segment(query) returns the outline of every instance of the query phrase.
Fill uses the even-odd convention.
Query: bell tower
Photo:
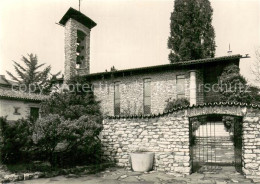
[[[65,69],[64,80],[67,81],[72,77],[76,75],[80,75],[80,76],[89,74],[90,66],[90,33],[92,28],[96,26],[96,23],[88,17],[80,12],[70,7],[69,9],[62,18],[59,23],[65,27]]]

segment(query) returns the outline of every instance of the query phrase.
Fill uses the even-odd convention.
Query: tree
[[[0,148],[1,162],[6,163],[16,163],[20,161],[29,161],[27,160],[32,158],[29,155],[29,151],[32,146],[32,140],[31,138],[32,134],[32,130],[33,124],[29,121],[24,119],[20,119],[14,123],[11,123],[7,121],[6,117],[0,117],[1,142]]]
[[[214,57],[215,53],[215,34],[213,26],[211,25],[212,21],[212,17],[213,11],[210,4],[209,0],[175,0],[174,10],[171,15],[170,31],[170,35],[168,39],[168,48],[172,51],[169,55],[169,59],[171,63],[181,61]]]
[[[252,97],[252,101],[251,102],[252,104],[256,104],[260,105],[260,91],[259,87],[253,86],[252,85],[248,87],[248,92],[249,90]]]
[[[75,77],[68,81],[68,90],[60,93],[54,93],[41,104],[41,113],[42,117],[36,122],[34,132],[34,141],[37,146],[43,153],[47,153],[49,161],[53,165],[57,165],[57,159],[63,161],[67,159],[61,159],[61,155],[67,155],[68,163],[86,162],[91,163],[96,162],[100,159],[101,151],[101,143],[98,136],[102,129],[102,121],[103,117],[100,108],[99,101],[96,101],[95,97],[90,90],[89,85],[86,85],[84,78]],[[57,156],[57,152],[63,153]],[[58,147],[62,144],[62,148]]]
[[[79,118],[84,115],[93,116],[98,123],[102,124],[102,113],[100,110],[100,102],[96,100],[96,99],[91,89],[91,84],[86,83],[84,78],[76,76],[69,80],[67,84],[68,84],[68,88],[63,91],[64,92],[59,93],[55,92],[46,100],[41,104],[41,114],[43,117],[50,114],[57,114],[63,117],[67,120],[68,119],[74,120]]]
[[[95,150],[92,148],[100,144],[100,140],[97,138],[101,130],[102,130],[101,125],[88,115],[82,116],[78,119],[74,120],[66,120],[62,117],[57,114],[50,114],[40,119],[35,123],[33,138],[34,142],[40,152],[47,156],[48,161],[54,166],[60,163],[56,160],[63,160],[57,157],[68,154],[71,158],[70,160],[80,159],[81,163],[87,160],[89,162],[95,162],[94,158],[101,151],[97,149]],[[82,155],[82,151],[86,153],[85,158],[78,158],[77,159],[78,155]],[[56,153],[61,153],[60,155]],[[87,159],[90,158],[90,160]]]
[[[249,85],[244,77],[240,74],[240,70],[238,66],[234,64],[230,64],[224,68],[222,73],[220,77],[219,78],[218,87],[219,91],[213,91],[215,95],[213,97],[218,101],[241,102],[244,103],[252,104],[256,104],[260,105],[260,90],[257,86]]]
[[[52,165],[56,164],[54,162],[53,155],[54,157],[54,152],[58,144],[64,140],[66,135],[65,131],[67,124],[67,123],[63,118],[56,114],[51,114],[47,116],[36,121],[35,125],[34,126],[33,136],[33,140],[39,150],[47,156],[48,162],[49,160]]]
[[[241,75],[240,74],[240,70],[238,66],[234,64],[232,64],[225,67],[220,77],[219,78],[219,91],[221,95],[221,100],[223,101],[236,102],[248,103],[252,103],[253,97],[252,92],[251,94],[250,88],[247,84],[247,82],[245,78]]]
[[[53,81],[60,73],[60,72],[54,75],[50,78],[51,73],[50,75],[51,67],[49,66],[45,67],[43,70],[39,71],[40,68],[46,64],[40,64],[39,65],[37,56],[32,54],[28,54],[28,58],[27,58],[23,55],[21,60],[22,60],[26,67],[22,66],[18,62],[14,61],[14,66],[17,76],[8,71],[7,70],[7,74],[15,81],[19,83],[17,84],[21,84],[25,85],[25,87],[24,91],[37,92],[41,92],[45,93],[49,92],[50,89],[53,83]]]

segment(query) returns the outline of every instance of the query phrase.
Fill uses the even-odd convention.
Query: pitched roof
[[[108,77],[112,75],[115,76],[120,76],[118,75],[123,74],[132,73],[130,74],[136,73],[141,74],[139,73],[151,72],[155,72],[168,70],[172,70],[180,68],[182,69],[187,68],[195,67],[199,67],[204,64],[217,63],[225,63],[233,61],[239,61],[240,58],[243,58],[242,55],[238,55],[225,56],[221,57],[210,58],[194,60],[184,61],[179,62],[175,63],[167,64],[152,66],[136,68],[120,70],[113,71],[111,72],[107,72],[95,73],[89,74],[85,76],[87,79],[91,79],[101,77]]]
[[[32,93],[27,93],[14,90],[10,89],[1,89],[0,87],[0,99],[8,99],[12,100],[27,101],[36,102],[40,102],[47,98],[49,97],[45,95],[41,95]]]
[[[17,84],[16,82],[9,80],[5,78],[5,75],[0,75],[0,85],[5,86],[9,86]]]
[[[62,18],[59,22],[60,24],[65,25],[67,21],[71,18],[79,22],[90,29],[91,29],[97,25],[94,21],[85,15],[78,11],[70,7],[69,9]]]

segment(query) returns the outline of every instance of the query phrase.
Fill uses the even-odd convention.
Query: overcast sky
[[[170,15],[173,9],[174,0],[82,0],[81,5],[81,12],[88,16],[98,24],[91,31],[90,69],[91,73],[102,72],[114,65],[118,69],[122,69],[163,64],[169,63],[168,58],[167,40],[170,32]],[[12,60],[20,61],[22,55],[29,53],[33,53],[38,55],[38,60],[52,66],[52,73],[64,70],[64,28],[56,24],[70,7],[78,9],[78,0],[0,0],[0,74],[6,75],[6,70],[13,71]],[[249,79],[252,78],[250,74],[250,67],[255,59],[255,51],[260,45],[260,0],[211,0],[211,4],[213,9],[213,24],[216,34],[216,56],[222,56],[227,55],[229,42],[234,55],[235,54],[249,54],[251,59],[241,59],[241,73]]]

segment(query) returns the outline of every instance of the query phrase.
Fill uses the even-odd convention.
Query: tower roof
[[[62,18],[59,22],[60,24],[65,25],[67,21],[71,18],[79,22],[90,29],[91,29],[97,25],[95,22],[85,15],[78,11],[70,7],[69,9]]]

